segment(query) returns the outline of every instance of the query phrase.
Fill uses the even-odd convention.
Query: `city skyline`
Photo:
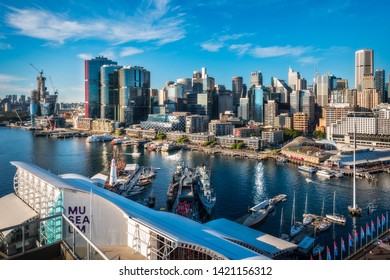
[[[233,76],[242,76],[244,84],[249,85],[251,71],[262,71],[264,85],[270,85],[272,76],[287,81],[289,67],[299,72],[311,85],[316,68],[319,74],[331,73],[337,77],[348,79],[351,89],[354,85],[355,51],[362,49],[374,49],[374,70],[381,69],[389,70],[390,61],[385,34],[388,29],[385,12],[390,5],[384,1],[370,1],[371,6],[378,8],[374,14],[364,14],[367,9],[366,3],[359,1],[317,3],[309,0],[296,3],[277,0],[262,1],[258,4],[251,1],[223,1],[187,3],[166,0],[156,1],[107,1],[103,4],[96,3],[82,4],[71,1],[56,4],[23,1],[18,3],[6,0],[1,5],[0,58],[3,66],[0,72],[0,96],[19,94],[28,95],[36,86],[37,69],[42,70],[47,78],[51,78],[53,84],[47,83],[48,91],[53,92],[54,88],[59,90],[59,102],[84,102],[84,60],[103,55],[121,65],[141,66],[151,72],[151,88],[161,89],[167,81],[174,81],[178,78],[191,78],[193,72],[206,67],[210,76],[215,78],[215,84],[222,84],[231,89]],[[284,16],[280,16],[280,11],[289,11]]]

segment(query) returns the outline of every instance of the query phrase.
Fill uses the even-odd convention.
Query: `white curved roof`
[[[194,244],[208,248],[230,259],[242,259],[249,258],[270,259],[265,256],[226,240],[224,236],[214,231],[206,225],[198,223],[192,220],[172,213],[161,211],[156,211],[124,197],[92,184],[90,179],[84,176],[76,174],[67,174],[58,176],[30,163],[20,162],[11,162],[12,165],[25,170],[39,177],[43,180],[55,187],[60,188],[85,192],[91,192],[111,202],[127,214],[131,218],[149,227],[154,229],[174,240],[186,243]],[[238,226],[245,227],[238,224]]]

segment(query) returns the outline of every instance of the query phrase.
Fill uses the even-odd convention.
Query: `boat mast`
[[[306,192],[305,206],[305,208],[304,213],[307,214],[307,210],[308,196]]]
[[[336,194],[334,190],[334,194],[333,205],[333,214],[335,217],[335,200]]]
[[[353,158],[353,208],[356,208],[356,125],[355,118],[356,114],[355,113],[353,118],[354,136],[354,141]]]
[[[295,192],[294,190],[293,204],[292,217],[291,221],[291,225],[292,227],[295,223]]]

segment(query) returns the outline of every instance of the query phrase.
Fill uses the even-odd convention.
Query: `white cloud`
[[[206,50],[210,52],[218,52],[224,45],[223,43],[219,43],[205,42],[206,43],[202,43],[201,46],[203,50]]]
[[[26,80],[26,78],[15,76],[4,74],[0,74],[0,82],[4,83],[7,82],[19,81]]]
[[[106,57],[110,59],[116,59],[117,57],[117,56],[114,50],[112,49],[109,49],[105,50],[99,53],[100,56],[102,56]]]
[[[141,49],[133,47],[124,47],[126,48],[122,48],[122,49],[119,55],[121,56],[119,57],[124,57],[133,55],[145,52]]]
[[[247,43],[249,44],[234,44],[229,47],[229,50],[236,52],[239,55],[243,55],[247,53],[251,46],[251,44]]]
[[[302,64],[315,64],[319,62],[319,61],[323,59],[322,58],[310,56],[305,56],[307,57],[302,57],[298,59],[298,63],[299,62]]]
[[[262,58],[275,57],[290,55],[288,56],[299,56],[305,53],[313,50],[313,48],[311,47],[306,47],[300,46],[296,47],[288,46],[279,46],[263,47],[260,46],[253,48],[250,52],[251,55],[258,58]]]
[[[76,56],[84,60],[88,60],[94,57],[93,56],[93,55],[89,53],[88,54],[86,53],[83,53],[79,54]]]
[[[0,74],[0,96],[2,95],[15,93],[19,93],[28,94],[31,89],[26,86],[25,83],[28,79],[22,77],[5,74]]]
[[[183,27],[184,19],[184,14],[179,12],[179,7],[175,7],[171,8],[168,0],[157,0],[153,1],[143,1],[142,5],[136,9],[135,15],[125,15],[114,18],[107,19],[95,18],[88,19],[88,18],[73,19],[67,14],[56,13],[49,11],[35,8],[25,9],[9,8],[9,12],[5,16],[6,23],[17,30],[19,34],[27,36],[41,39],[59,44],[63,44],[69,40],[78,40],[88,38],[93,38],[110,41],[115,44],[119,44],[127,42],[136,41],[140,42],[153,41],[160,45],[179,40],[185,37],[185,31]]]
[[[0,50],[5,50],[12,49],[12,46],[9,44],[0,42]]]

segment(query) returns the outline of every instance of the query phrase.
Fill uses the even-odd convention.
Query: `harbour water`
[[[141,166],[160,168],[149,192],[153,190],[156,197],[155,209],[162,210],[166,208],[166,192],[173,172],[180,161],[190,166],[205,164],[211,168],[211,181],[216,190],[217,200],[214,211],[214,218],[225,218],[235,221],[239,219],[247,213],[249,208],[262,201],[282,193],[287,194],[287,201],[277,205],[274,211],[254,228],[278,237],[282,233],[288,234],[291,224],[293,193],[296,192],[296,219],[301,221],[305,206],[306,193],[308,197],[308,213],[321,214],[323,199],[325,203],[324,214],[329,214],[333,212],[333,194],[336,190],[336,212],[347,217],[346,226],[335,225],[330,229],[317,235],[320,242],[325,245],[333,246],[335,240],[340,247],[340,237],[344,239],[347,245],[348,235],[355,225],[360,235],[360,227],[365,228],[366,223],[371,226],[371,220],[376,224],[377,217],[381,218],[389,210],[390,194],[390,174],[384,173],[375,175],[375,180],[357,179],[357,203],[363,210],[362,218],[352,219],[348,214],[348,207],[352,202],[352,177],[347,177],[328,179],[322,179],[314,175],[309,175],[299,172],[296,165],[285,163],[277,163],[271,160],[263,161],[229,157],[221,155],[208,155],[201,152],[189,151],[177,151],[170,153],[152,152],[132,147],[119,147],[122,159],[129,163],[137,163]],[[0,127],[0,197],[13,191],[13,177],[16,171],[9,161],[23,161],[35,164],[56,174],[77,173],[90,177],[100,172],[108,175],[111,159],[113,155],[113,146],[108,143],[87,143],[85,138],[76,138],[60,139],[40,137],[34,137],[32,131]],[[281,211],[283,207],[283,222],[281,226]],[[311,180],[306,180],[307,176],[311,176]]]

